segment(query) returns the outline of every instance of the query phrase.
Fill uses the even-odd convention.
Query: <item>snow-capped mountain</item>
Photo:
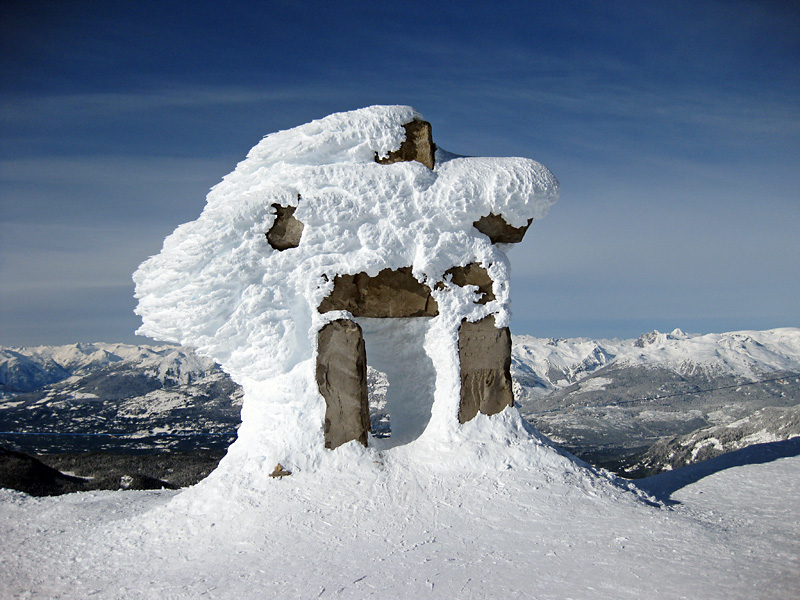
[[[193,351],[170,345],[156,346],[140,346],[121,344],[93,343],[80,343],[60,346],[42,346],[23,348],[0,348],[0,389],[5,395],[36,390],[47,384],[58,382],[73,377],[82,377],[99,370],[111,368],[122,369],[134,369],[149,377],[156,379],[163,385],[187,384],[217,369],[213,361],[197,356]]]
[[[630,474],[643,474],[676,467],[755,443],[800,435],[800,328],[699,335],[651,332],[633,340],[547,339],[524,336],[513,336],[512,367],[516,399],[522,413],[547,436],[584,459]],[[32,451],[224,448],[234,439],[241,407],[241,390],[212,361],[199,357],[190,349],[170,345],[144,346],[102,343],[0,349],[0,433],[0,443]],[[390,383],[382,372],[368,369],[374,435],[389,436],[391,416],[386,413],[385,392]]]
[[[513,365],[515,377],[530,391],[543,395],[565,388],[609,365],[620,367],[660,367],[688,377],[702,373],[710,377],[732,375],[755,381],[762,378],[763,374],[797,369],[800,362],[800,328],[780,328],[766,331],[743,331],[715,334],[687,334],[677,329],[668,334],[655,331],[644,334],[635,340],[593,340],[581,338],[567,339],[537,338],[525,335],[514,336]]]
[[[790,408],[800,404],[800,328],[783,328],[765,331],[744,331],[690,336],[677,329],[670,333],[651,332],[633,340],[557,340],[515,336],[511,371],[516,383],[515,394],[522,413],[547,436],[588,461],[628,473],[650,472],[710,457],[738,447],[732,434],[726,437],[731,443],[707,444],[704,451],[680,453],[682,463],[671,452],[658,452],[641,463],[642,455],[656,443],[670,444],[672,439],[712,427],[727,427],[768,407]],[[796,416],[788,409],[762,421],[764,438],[783,439],[800,434]]]
[[[234,439],[241,406],[241,391],[211,360],[199,357],[190,349],[173,346],[141,346],[97,343],[23,348],[0,348],[0,383],[2,390],[0,415],[0,442],[39,452],[96,449],[132,450],[141,449],[191,449],[225,446]]]
[[[48,384],[57,382],[69,377],[71,373],[66,369],[48,357],[39,357],[33,358],[22,349],[1,348],[0,353],[0,397],[5,397],[16,393],[35,390]]]

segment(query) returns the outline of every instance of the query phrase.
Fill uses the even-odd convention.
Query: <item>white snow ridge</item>
[[[471,224],[489,214],[502,215],[513,228],[543,216],[558,194],[558,184],[548,170],[531,160],[467,158],[437,151],[434,169],[414,161],[380,165],[374,160],[400,148],[406,123],[421,117],[410,107],[391,106],[342,113],[264,138],[210,194],[201,217],[177,229],[135,275],[144,335],[191,345],[220,363],[245,389],[240,435],[216,471],[198,485],[183,491],[89,492],[45,499],[0,489],[0,598],[219,598],[486,599],[797,598],[800,563],[799,456],[727,469],[681,487],[662,480],[651,498],[627,482],[595,470],[556,449],[526,424],[515,407],[459,423],[458,324],[495,315],[497,328],[508,325],[508,244],[493,244]],[[325,405],[315,378],[316,332],[344,311],[317,312],[336,275],[410,267],[414,278],[431,289],[439,313],[397,328],[375,351],[388,378],[387,407],[399,372],[432,398],[406,397],[430,408],[410,438],[370,439],[366,447],[354,440],[329,451],[322,442]],[[299,244],[280,251],[264,242],[276,218],[275,204],[296,207],[295,216],[304,226]],[[444,272],[474,262],[484,266],[493,280],[492,298],[476,303],[476,285],[452,286]],[[391,344],[420,343],[426,359]],[[291,476],[268,477],[279,461]],[[385,325],[373,322],[363,326],[377,336]]]

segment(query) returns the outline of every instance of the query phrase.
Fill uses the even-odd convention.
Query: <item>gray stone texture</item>
[[[416,160],[430,169],[434,169],[436,148],[432,138],[432,131],[430,123],[420,120],[416,120],[403,126],[406,133],[406,139],[398,150],[390,152],[388,156],[383,158],[376,156],[376,163],[385,164]]]
[[[321,303],[318,310],[322,313],[338,310],[348,311],[355,317],[397,318],[402,317],[433,316],[438,315],[438,305],[432,297],[430,288],[420,283],[413,275],[410,266],[394,270],[386,268],[373,277],[362,272],[354,275],[337,275],[334,279],[334,290]]]
[[[492,243],[520,243],[533,220],[529,219],[527,224],[521,227],[513,227],[501,216],[491,213],[482,217],[473,223],[474,227],[489,237]]]
[[[304,226],[302,222],[295,218],[294,213],[297,207],[289,206],[284,207],[278,204],[271,205],[276,211],[276,218],[270,230],[266,234],[267,242],[274,248],[281,251],[291,248],[298,247]]]
[[[365,446],[370,428],[367,388],[367,367],[365,345],[360,325],[343,318],[326,324],[318,333],[318,353],[316,369],[316,378],[319,389],[326,402],[326,410],[324,428],[325,448],[333,449],[352,440],[357,440]]]
[[[468,285],[478,286],[478,298],[477,304],[484,304],[495,299],[492,289],[493,287],[493,282],[485,268],[477,263],[471,263],[467,265],[459,267],[454,267],[445,272],[445,278],[450,275],[452,283],[461,287]]]
[[[489,415],[499,413],[508,406],[513,406],[512,382],[510,373],[511,359],[511,336],[508,328],[495,328],[495,317],[491,315],[474,323],[463,321],[460,328],[458,344],[461,375],[461,395],[459,411],[459,422],[464,423],[475,417],[478,412]]]

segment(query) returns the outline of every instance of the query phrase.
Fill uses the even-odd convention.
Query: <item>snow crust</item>
[[[400,367],[428,391],[423,410],[412,410],[406,430],[434,445],[454,443],[462,434],[456,421],[459,393],[457,330],[463,318],[474,321],[494,313],[498,328],[509,324],[509,265],[504,244],[494,244],[472,224],[492,212],[516,228],[545,215],[559,194],[559,183],[545,166],[525,158],[464,158],[438,149],[433,171],[417,161],[382,165],[374,160],[398,149],[406,134],[402,126],[422,116],[406,106],[376,106],[334,115],[267,136],[208,195],[205,209],[197,220],[181,225],[165,241],[161,253],[145,261],[134,275],[139,314],[143,321],[139,334],[196,347],[199,353],[214,359],[245,389],[242,429],[223,467],[236,459],[239,472],[259,464],[258,480],[279,461],[293,468],[317,468],[325,459],[323,440],[324,401],[313,378],[317,332],[327,321],[351,315],[338,311],[321,314],[315,309],[332,290],[335,275],[365,272],[372,276],[386,268],[412,267],[413,276],[431,288],[440,310],[417,337],[427,357],[396,357]],[[273,204],[297,207],[294,216],[304,224],[299,247],[277,252],[264,239],[277,217]],[[445,270],[475,262],[484,266],[494,282],[494,300],[485,305],[476,304],[476,288],[461,288],[444,279]],[[498,434],[505,439],[521,431],[518,414],[512,423],[497,419]],[[364,456],[364,449],[343,447],[338,453]],[[427,359],[426,374],[413,373]]]

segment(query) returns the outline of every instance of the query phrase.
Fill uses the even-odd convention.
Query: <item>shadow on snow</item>
[[[800,456],[800,437],[782,441],[757,444],[694,464],[635,481],[636,486],[666,504],[677,504],[678,502],[670,499],[671,495],[678,490],[711,475],[729,468],[755,464],[763,464],[782,458]]]

